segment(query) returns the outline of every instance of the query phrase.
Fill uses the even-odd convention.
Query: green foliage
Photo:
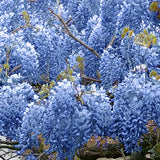
[[[39,104],[40,104],[41,101],[46,98],[50,95],[50,89],[55,85],[55,81],[50,81],[47,83],[42,85],[40,91],[37,93],[41,96],[40,100],[36,103]]]
[[[156,71],[153,70],[151,71],[149,76],[151,77],[155,76],[156,80],[159,80],[160,79],[160,75],[158,75]]]
[[[138,33],[140,34],[135,35],[134,39],[134,43],[138,45],[144,46],[148,48],[151,47],[152,43],[154,45],[156,45],[157,41],[157,40],[156,36],[151,33],[149,34],[147,30],[145,29],[144,28],[143,33]],[[125,27],[122,32],[121,35],[122,40],[126,35],[128,32],[128,37],[131,37],[132,36],[134,31],[132,30],[129,31],[129,27]]]
[[[39,1],[35,0],[27,0],[27,2],[33,2],[37,3]]]
[[[159,2],[154,1],[150,4],[149,9],[150,11],[158,13],[157,18],[158,19],[160,19],[160,7],[158,7],[159,3]]]
[[[145,155],[143,155],[139,152],[133,152],[131,155],[130,160],[146,160],[146,159]]]
[[[144,156],[148,154],[150,155],[150,159],[159,160],[160,156],[160,128],[156,126],[158,125],[152,120],[148,121],[148,122],[146,126],[148,130],[148,133],[144,134],[141,138],[138,143],[142,148],[141,152],[140,153],[141,156]]]
[[[78,63],[78,65],[74,67],[77,67],[80,71],[80,75],[82,79],[81,83],[82,85],[86,85],[86,86],[91,84],[95,82],[101,83],[101,81],[90,77],[87,77],[84,73],[85,66],[84,62],[84,58],[80,56],[77,56],[76,60]],[[97,75],[98,79],[101,77],[100,73],[98,72],[100,71],[97,71]]]
[[[6,44],[5,46],[6,52],[6,63],[2,65],[4,66],[1,68],[0,69],[0,74],[3,70],[4,68],[5,72],[6,77],[7,77],[16,70],[20,68],[21,66],[20,65],[15,67],[15,68],[10,71],[10,73],[8,73],[10,68],[9,62],[9,58],[11,50],[13,49],[16,44],[12,45],[9,49]]]
[[[145,28],[143,31],[143,34],[142,32],[136,35],[134,39],[134,43],[138,45],[144,46],[148,48],[150,48],[153,43],[154,46],[157,42],[157,39],[155,35],[151,34],[153,33],[148,34],[148,32]]]
[[[8,63],[7,63],[3,65],[3,68],[9,71],[9,67],[10,68]]]
[[[125,27],[122,32],[121,37],[123,39],[129,30],[129,27]]]
[[[76,61],[78,62],[78,66],[77,66],[80,70],[80,74],[83,74],[85,68],[84,65],[84,58],[80,56],[77,56]]]
[[[69,64],[67,64],[67,69],[61,72],[57,77],[57,81],[65,79],[68,79],[70,81],[75,81],[75,77],[73,75],[73,68],[70,68]]]
[[[27,11],[22,11],[22,13],[21,13],[23,17],[23,18],[26,22],[27,25],[30,24],[30,19],[29,15]]]
[[[39,29],[36,27],[30,24],[30,17],[27,11],[22,11],[22,13],[21,13],[23,17],[24,21],[25,19],[26,24],[19,27],[12,31],[11,34],[15,33],[24,28],[29,28],[30,27],[36,29],[37,32],[39,32]]]
[[[128,37],[131,37],[133,35],[134,31],[132,30],[129,31],[129,27],[125,27],[122,32],[121,35],[122,40],[126,35],[128,32]]]
[[[149,10],[154,12],[158,11],[158,6],[159,2],[154,1],[150,4],[149,9]]]

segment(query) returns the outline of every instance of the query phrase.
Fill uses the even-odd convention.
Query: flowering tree
[[[0,135],[8,137],[9,143],[13,145],[11,149],[16,150],[16,154],[22,154],[27,160],[46,159],[67,159],[72,160],[77,149],[85,143],[93,136],[109,136],[114,138],[118,138],[119,142],[123,143],[126,152],[130,153],[142,150],[137,142],[146,131],[145,125],[150,120],[154,120],[159,126],[160,122],[160,85],[159,81],[160,77],[160,43],[159,39],[160,29],[160,1],[142,0],[136,0],[132,1],[126,0],[76,0],[59,0],[55,1],[47,0],[1,0],[0,5],[1,9],[0,14],[0,101]],[[110,103],[110,95],[112,95],[112,103]],[[5,143],[0,140],[0,144]]]

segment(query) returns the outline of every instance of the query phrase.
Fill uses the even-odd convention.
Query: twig
[[[17,32],[23,28],[25,27],[23,26],[21,26],[17,28],[10,33],[12,34],[14,33]]]
[[[10,52],[17,43],[13,44],[15,45],[11,45],[13,46],[9,49],[5,43],[5,48],[7,52],[6,53],[6,64],[10,65],[9,64],[9,56]],[[6,76],[8,76],[8,71],[9,71],[6,67]]]
[[[22,29],[23,28],[28,28],[29,27],[34,28],[38,31],[36,32],[39,32],[39,29],[34,26],[30,24],[25,24],[27,25],[21,26],[17,28],[11,32],[9,33],[11,34],[15,33]]]
[[[10,73],[8,73],[8,77],[10,75],[15,71],[21,67],[21,65],[20,65],[16,66],[16,67],[12,69]]]
[[[57,15],[61,16],[60,5],[59,0],[57,0],[58,10],[59,14]]]
[[[38,159],[42,157],[45,153],[45,152],[41,153],[37,158]]]
[[[49,62],[47,62],[47,80],[50,81],[49,76]]]
[[[20,143],[16,141],[14,142],[2,141],[1,142],[0,140],[0,144],[4,144],[13,145],[18,145]]]
[[[123,160],[127,160],[127,159],[124,153],[123,148],[120,149],[120,153],[121,153],[123,158],[125,159]]]
[[[82,79],[95,82],[101,83],[101,81],[97,79],[89,77],[85,76],[87,75],[82,74],[81,77]]]
[[[52,14],[60,20],[64,27],[67,32],[68,35],[72,38],[78,42],[83,46],[89,50],[99,58],[101,57],[95,50],[87,45],[82,41],[73,35],[70,31],[68,27],[68,26],[61,17],[62,16],[57,15],[59,14],[54,13],[52,9],[50,7],[46,7],[50,10],[51,14]]]
[[[27,2],[33,2],[38,3],[38,1],[36,0],[27,0]]]
[[[112,39],[109,43],[105,49],[106,51],[109,47],[109,45],[110,47],[113,43],[116,37],[116,35],[114,35]]]
[[[15,148],[14,146],[2,145],[1,144],[0,148],[7,148],[12,150],[16,150],[19,151],[21,149],[19,148]]]

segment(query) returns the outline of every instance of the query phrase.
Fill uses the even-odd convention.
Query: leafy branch
[[[84,65],[84,61],[83,57],[79,56],[78,56],[76,60],[78,62],[78,66],[77,66],[80,70],[80,75],[82,79],[82,84],[86,85],[96,82],[101,83],[101,81],[97,79],[89,77],[84,74],[84,69],[85,69]]]
[[[2,65],[4,66],[0,69],[0,74],[2,72],[3,68],[5,69],[5,73],[6,77],[7,77],[13,73],[14,72],[22,66],[20,65],[19,65],[14,68],[8,73],[9,69],[10,69],[9,62],[9,55],[11,51],[16,44],[14,44],[10,49],[6,46],[8,45],[5,45],[6,53],[6,63]]]
[[[22,15],[24,20],[25,20],[26,24],[17,28],[11,32],[11,34],[15,33],[24,28],[28,28],[29,27],[34,28],[38,31],[36,32],[39,32],[39,29],[36,27],[30,24],[30,19],[29,15],[26,11],[22,11]]]
[[[46,83],[47,84],[43,84],[41,87],[39,92],[37,93],[41,96],[42,96],[38,102],[36,103],[39,104],[40,104],[43,99],[47,98],[50,94],[50,89],[55,85],[55,81],[54,80],[50,81],[49,76],[49,63],[47,63],[47,76],[44,74],[40,76],[40,79]]]
[[[67,69],[61,72],[60,73],[57,77],[57,81],[61,80],[60,79],[64,80],[62,79],[69,79],[69,81],[75,81],[75,77],[71,74],[73,74],[73,70],[74,69],[70,68],[69,64],[67,64]]]

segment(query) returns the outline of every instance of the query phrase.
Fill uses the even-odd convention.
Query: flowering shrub
[[[120,142],[121,140],[125,146],[125,148],[127,152],[132,152],[140,149],[137,145],[137,143],[141,136],[143,134],[147,131],[145,125],[148,121],[152,119],[159,124],[159,117],[160,111],[159,107],[160,103],[159,99],[160,93],[158,89],[159,87],[159,83],[155,80],[151,80],[146,82],[145,75],[145,74],[138,75],[132,74],[130,73],[126,79],[120,84],[119,85],[114,95],[114,104],[113,117],[112,115],[113,121],[112,128],[113,136],[117,137],[118,136]]]
[[[40,0],[1,0],[0,5],[1,9],[0,14],[0,92],[0,134],[9,138],[10,141],[17,141],[18,150],[17,154],[21,154],[28,159],[67,159],[72,160],[77,149],[85,143],[93,136],[110,136],[118,139],[124,146],[126,152],[130,153],[143,149],[137,144],[141,137],[147,131],[145,126],[148,121],[154,121],[159,128],[160,102],[160,60],[159,62],[160,48],[159,34],[160,32],[160,1],[144,0],[125,1],[109,0],[76,0],[48,0],[44,1]]]
[[[5,86],[1,87],[0,100],[0,123],[1,125],[0,134],[11,138],[14,140],[18,140],[20,133],[21,126],[24,114],[25,111],[31,101],[33,101],[33,98],[34,92],[29,84],[25,83],[22,83],[18,82],[20,77],[16,75],[12,75],[7,81]]]
[[[100,92],[92,91],[85,94],[81,97],[83,101],[77,100],[79,99],[75,97],[82,93],[76,92],[81,88],[76,88],[72,83],[64,79],[63,82],[58,82],[58,86],[55,86],[51,91],[51,95],[48,100],[48,103],[44,106],[31,106],[24,116],[24,120],[22,124],[22,131],[20,139],[20,144],[23,151],[24,151],[34,145],[36,146],[39,140],[34,139],[37,135],[42,134],[45,139],[47,144],[50,144],[50,148],[47,152],[51,153],[56,150],[60,159],[66,157],[72,159],[77,148],[86,143],[91,136],[95,134],[104,135],[108,132],[108,128],[110,120],[111,114],[110,106],[106,97],[103,90]],[[84,105],[82,105],[82,101],[84,102]],[[103,127],[101,124],[104,122]]]

